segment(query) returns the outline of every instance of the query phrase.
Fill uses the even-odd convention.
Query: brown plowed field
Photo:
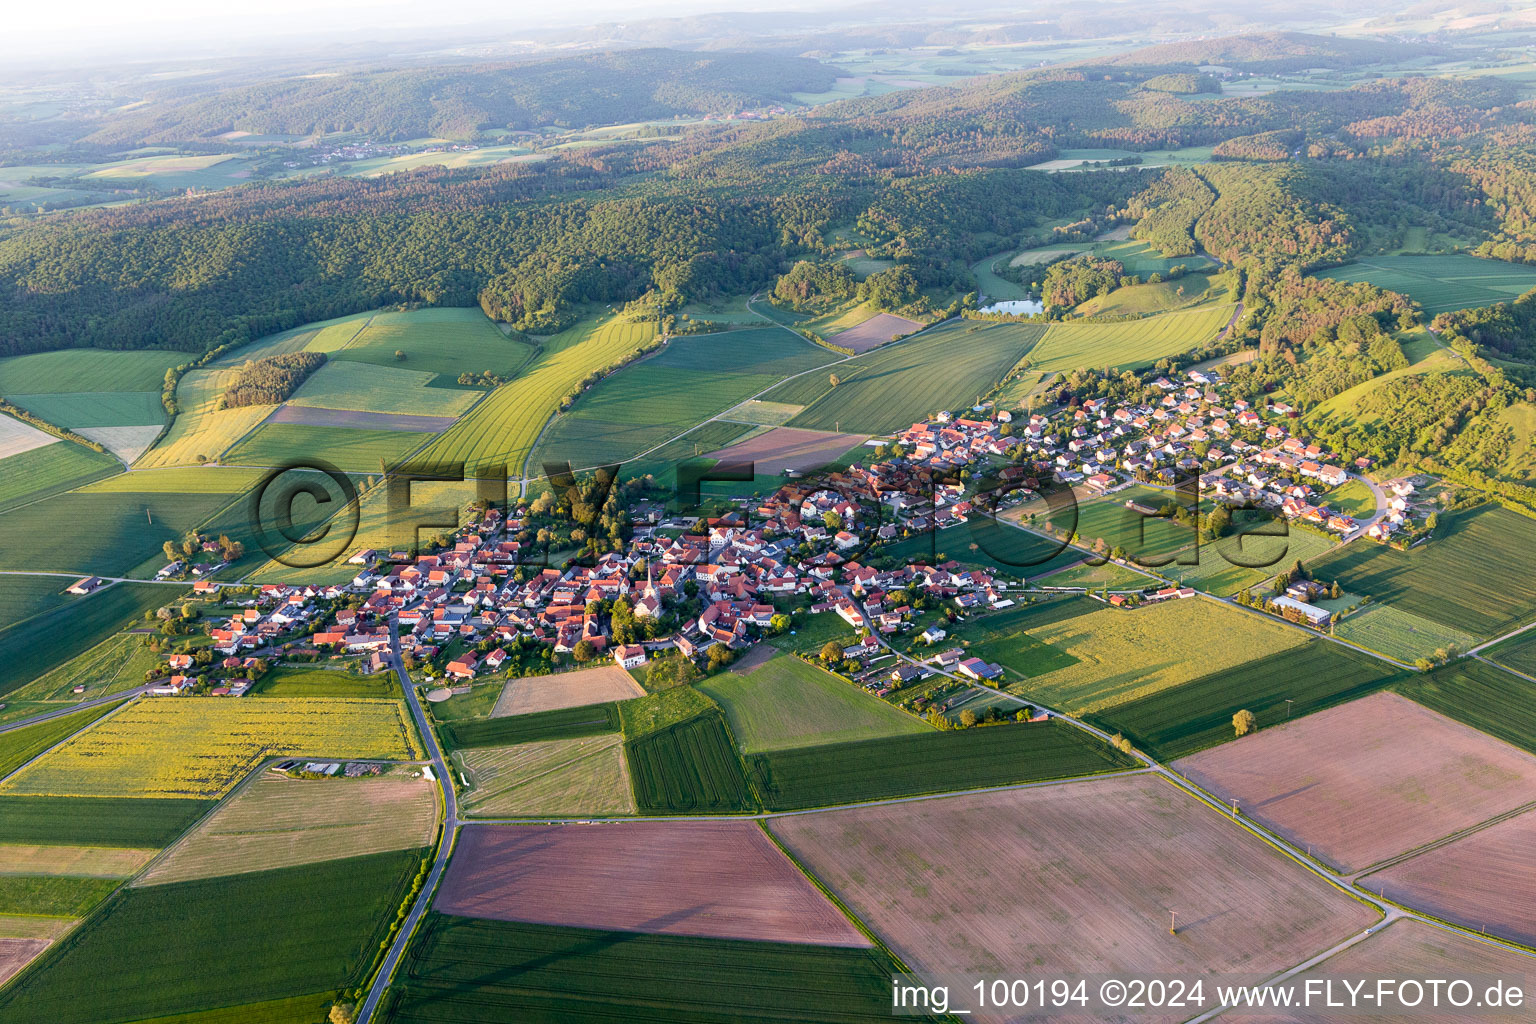
[[[1175,768],[1226,802],[1238,799],[1240,810],[1343,871],[1353,873],[1526,804],[1536,796],[1536,757],[1427,709],[1399,695],[1383,692],[1296,720],[1174,762]]]
[[[445,430],[456,422],[456,417],[397,413],[385,413],[354,410],[339,410],[308,406],[283,405],[270,416],[267,422],[324,426],[392,430],[404,432],[435,433]]]
[[[812,430],[786,427],[776,427],[739,443],[708,453],[705,457],[729,464],[753,463],[758,475],[771,476],[790,471],[805,471],[826,465],[866,439],[865,435]]]
[[[1536,810],[1504,821],[1365,877],[1363,884],[1372,891],[1383,890],[1388,898],[1448,921],[1536,947]],[[1536,979],[1536,965],[1530,966],[1532,977]]]
[[[46,949],[51,940],[26,938],[0,938],[0,987],[4,984]]]
[[[862,947],[870,943],[751,822],[634,822],[598,825],[514,826],[466,825],[434,905],[438,912],[462,916],[620,931]]]
[[[1464,979],[1474,976],[1493,976],[1509,981],[1522,975],[1528,980],[1522,985],[1528,1003],[1530,992],[1531,960],[1517,953],[1445,931],[1415,920],[1398,920],[1381,931],[1290,980],[1299,993],[1311,979],[1348,979],[1357,984],[1365,978],[1370,992],[1375,993],[1375,979]],[[1470,1024],[1529,1019],[1521,1011],[1497,1013],[1493,1011],[1459,1012],[1444,1005],[1431,1008],[1428,999],[1430,988],[1425,985],[1425,1002],[1414,1014],[1292,1009],[1283,1015],[1232,1013],[1217,1019],[1248,1024],[1402,1024],[1416,1021],[1425,1024]],[[1344,998],[1341,981],[1335,980],[1336,998]],[[1480,999],[1486,986],[1475,987],[1475,997]]]
[[[492,717],[501,717],[625,700],[645,695],[645,691],[626,671],[615,664],[609,664],[600,667],[533,677],[518,678],[507,682],[492,712]]]
[[[899,335],[907,335],[925,327],[923,323],[888,313],[880,313],[852,327],[831,336],[827,339],[831,344],[850,349],[856,356],[891,341]]]
[[[1294,965],[1376,921],[1378,915],[1234,825],[1217,812],[1156,777],[1135,776],[777,818],[770,827],[782,843],[901,958],[920,973],[1014,978],[1045,970],[1046,976],[1144,972],[1167,977],[1239,972],[1266,976]],[[1170,911],[1178,911],[1178,934],[1169,935]],[[1161,1018],[1137,1016],[1138,1024]]]

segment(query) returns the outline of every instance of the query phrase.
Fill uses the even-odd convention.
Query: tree
[[[829,376],[830,387],[835,388],[839,386],[841,382],[841,379],[838,374],[834,373]]]
[[[835,511],[830,510],[824,513],[823,520],[824,524],[827,529],[833,531],[839,531],[843,529],[844,523],[842,516]]]
[[[336,1003],[331,1007],[328,1018],[331,1024],[354,1024],[355,1018],[355,1005],[348,1003]]]
[[[790,616],[781,612],[772,616],[770,620],[769,627],[770,632],[776,635],[786,632],[792,624],[792,620]]]
[[[595,655],[596,651],[593,645],[589,640],[583,639],[576,644],[572,650],[572,656],[579,663],[585,663],[591,660]]]
[[[164,555],[168,562],[173,562],[179,560],[180,554],[175,541],[171,540],[165,540],[162,547]]]
[[[394,359],[397,361],[406,361],[407,357],[405,351],[398,349],[394,353]]]
[[[977,723],[977,715],[972,709],[963,709],[959,717],[960,724],[962,728],[973,728]]]
[[[842,658],[842,646],[834,640],[826,642],[820,652],[820,657],[823,662],[830,664],[839,660]]]
[[[1237,738],[1256,730],[1256,717],[1253,712],[1246,708],[1235,713],[1232,720]]]
[[[1433,530],[1437,528],[1439,523],[1438,513],[1431,512],[1427,518],[1425,524],[1429,530]]]

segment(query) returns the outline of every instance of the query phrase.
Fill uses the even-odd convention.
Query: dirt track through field
[[[457,421],[454,417],[370,412],[351,410],[338,410],[307,406],[284,405],[275,411],[266,422],[323,426],[389,430],[411,433],[438,433],[450,427]]]
[[[465,825],[435,904],[436,911],[463,916],[633,932],[860,947],[870,943],[751,822],[637,822],[543,826]]]
[[[1354,872],[1453,834],[1531,801],[1536,795],[1536,757],[1392,693],[1382,692],[1287,723],[1175,762],[1175,768],[1228,804],[1237,799],[1241,812],[1257,819],[1291,842],[1344,871]]]
[[[776,427],[765,432],[703,456],[727,464],[753,464],[758,475],[772,475],[816,469],[831,462],[865,440],[866,435],[781,427]]]
[[[547,675],[514,679],[507,682],[492,712],[492,717],[502,717],[624,700],[645,695],[645,690],[623,669],[611,663],[605,666]]]

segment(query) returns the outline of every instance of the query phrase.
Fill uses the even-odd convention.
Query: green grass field
[[[216,801],[173,798],[104,798],[0,796],[0,843],[93,846],[130,849],[164,847],[215,806]]]
[[[267,423],[226,451],[221,458],[225,464],[245,466],[280,466],[320,457],[343,472],[362,473],[382,473],[382,467],[400,463],[407,454],[426,443],[431,435],[410,432],[286,423]]]
[[[1128,701],[1088,716],[1089,721],[1105,730],[1122,732],[1138,747],[1165,762],[1235,738],[1231,717],[1242,708],[1254,712],[1260,729],[1359,697],[1384,685],[1398,674],[1390,665],[1326,640],[1314,639],[1304,644],[1215,672],[1142,698]]]
[[[901,343],[888,345],[830,368],[827,374],[806,374],[761,396],[768,401],[803,405],[807,408],[789,421],[789,426],[866,433],[885,433],[901,429],[935,411],[967,409],[1006,375],[1039,340],[1045,329],[1039,325],[959,321],[927,331]],[[842,382],[834,389],[829,380],[834,372]]]
[[[288,401],[289,405],[396,414],[456,417],[465,412],[481,394],[480,390],[430,386],[438,375],[426,370],[410,370],[354,360],[332,359],[306,379]],[[522,346],[532,356],[532,347]]]
[[[498,718],[447,722],[439,728],[445,746],[450,749],[508,746],[537,741],[576,738],[618,732],[620,725],[619,709],[617,704],[599,704]]]
[[[186,595],[182,588],[120,582],[69,604],[57,607],[0,631],[0,697],[16,690],[95,646],[150,609]]]
[[[1405,662],[1411,662],[1420,657],[1432,657],[1437,650],[1454,648],[1463,651],[1476,644],[1475,638],[1461,631],[1387,604],[1374,603],[1334,623],[1333,633],[1340,638]]]
[[[710,335],[685,336],[672,339],[665,350],[621,370],[594,386],[552,424],[535,454],[535,463],[554,462],[584,467],[624,461],[685,432],[691,427],[794,374],[833,362],[836,355],[780,329],[765,327]]]
[[[109,1024],[346,988],[360,982],[378,954],[378,947],[422,862],[425,850],[408,850],[174,884],[122,890],[87,924],[53,947],[0,997],[0,1014],[11,1024],[87,1019]],[[144,949],[197,949],[195,970],[180,956],[145,957]]]
[[[1101,773],[1133,766],[1132,760],[1073,726],[1055,723],[1014,724],[787,749],[748,757],[748,769],[766,807],[771,810],[791,810]]]
[[[1350,479],[1343,484],[1329,491],[1321,497],[1320,502],[1332,510],[1357,518],[1367,518],[1373,515],[1377,509],[1374,495],[1366,484],[1358,480]]]
[[[23,503],[34,501],[69,490],[120,472],[121,464],[110,455],[96,452],[78,444],[62,442],[41,447],[0,460],[0,514]],[[4,533],[4,522],[0,519],[0,534]]]
[[[113,710],[119,704],[108,704],[82,710],[56,718],[0,734],[0,779],[4,778],[26,763]]]
[[[1034,639],[1031,633],[1104,609],[1102,603],[1083,597],[1070,597],[1033,604],[1022,604],[1010,609],[986,614],[957,624],[950,630],[953,638],[968,644],[968,654],[1002,665],[1007,671],[1005,678],[1015,681],[1073,665],[1079,660],[1066,650]]]
[[[1073,311],[1081,316],[1114,316],[1159,314],[1188,308],[1200,303],[1230,300],[1225,294],[1210,294],[1211,278],[1208,274],[1190,273],[1175,280],[1140,284],[1123,287],[1081,303]]]
[[[455,759],[474,787],[464,796],[464,814],[487,816],[518,816],[634,813],[636,807],[627,772],[621,735],[612,734],[568,739],[548,740],[506,747],[485,747],[460,750]]]
[[[1101,323],[1060,323],[1051,325],[1043,338],[1027,355],[1029,368],[1043,372],[1067,372],[1075,369],[1112,367],[1138,369],[1152,365],[1160,358],[1188,351],[1214,339],[1229,321],[1234,309],[1230,303],[1128,321]]]
[[[720,704],[744,751],[750,753],[821,744],[848,742],[881,736],[928,732],[930,727],[842,679],[798,659],[780,655],[746,674],[721,673],[698,685],[700,689]]]
[[[1462,254],[1405,254],[1393,256],[1373,256],[1335,268],[1319,271],[1317,276],[1335,280],[1366,281],[1381,288],[1406,294],[1420,305],[1430,317],[1439,312],[1487,305],[1513,299],[1536,286],[1536,269]]]
[[[76,491],[56,494],[0,514],[0,568],[104,575],[145,577],[165,563],[161,550],[164,540],[178,540],[236,499],[236,495],[209,493],[111,493]]]
[[[838,1024],[873,1024],[890,1019],[890,977],[899,969],[882,950],[624,933],[431,915],[402,962],[402,982],[384,1005],[381,1019],[392,1024],[442,1024],[483,1020],[516,1020],[523,1024],[616,1024],[668,1021],[677,1024],[768,1024],[775,1021],[823,1021]]]
[[[1088,553],[1065,545],[1063,541],[1043,537],[1000,520],[993,520],[977,512],[967,522],[938,531],[922,531],[896,541],[884,549],[884,553],[900,561],[919,560],[935,563],[953,559],[963,563],[983,566],[1015,576],[1030,577],[1049,573],[1089,557]]]
[[[9,396],[13,404],[51,423],[71,429],[123,426],[161,425],[166,417],[159,390],[151,392],[114,391],[34,394]]]
[[[1015,668],[1029,678],[1008,684],[1009,691],[1076,714],[1091,713],[1188,683],[1208,673],[1234,669],[1253,659],[1295,647],[1307,640],[1303,632],[1209,599],[1193,597],[1127,610],[1107,607],[1035,628],[1027,635],[1029,645],[1018,652],[1019,666],[1007,643],[993,644],[987,653],[1006,668]],[[1028,666],[1039,664],[1042,657],[1031,645],[1043,643],[1072,656],[1073,662],[1032,674]]]
[[[101,902],[122,883],[119,879],[49,875],[0,875],[0,915],[18,915],[75,919],[82,917]]]
[[[364,676],[345,671],[324,668],[293,665],[276,665],[258,681],[251,691],[251,696],[282,697],[360,697],[398,699],[402,696],[396,677],[391,671],[368,676]]]
[[[166,370],[190,361],[189,353],[154,349],[130,350],[64,349],[0,359],[0,393],[8,397],[15,395],[53,395],[61,393],[122,392],[152,392],[158,395],[162,389]]]
[[[320,332],[308,346],[309,350],[329,350],[330,359],[357,361],[382,366],[457,377],[460,373],[490,371],[504,377],[514,374],[534,355],[527,344],[509,338],[477,309],[451,308],[429,308],[400,312],[379,312],[370,316],[361,330],[353,330],[348,338],[346,325],[330,332]],[[397,359],[396,352],[404,352],[405,359]],[[331,348],[345,338],[345,345]]]
[[[1460,660],[1427,674],[1408,677],[1394,687],[1397,692],[1432,709],[1536,754],[1536,684],[1489,665],[1471,660]]]
[[[1484,652],[1484,656],[1505,666],[1536,677],[1536,630],[1529,630],[1498,645]]]
[[[521,473],[537,438],[563,398],[570,394],[587,374],[625,358],[654,337],[655,324],[589,318],[544,341],[542,351],[517,379],[495,390],[466,416],[443,434],[419,457],[423,466],[462,462],[471,470],[504,467],[511,477]]]
[[[663,727],[635,739],[626,734],[625,753],[629,765],[637,807],[642,814],[727,813],[756,810],[756,803],[747,784],[735,740],[721,711],[712,709],[700,715]]]
[[[75,599],[65,592],[65,588],[74,581],[58,577],[7,575],[0,578],[0,625],[2,629],[33,616],[68,603]]]
[[[1432,541],[1405,553],[1381,545],[1362,543],[1348,545],[1331,555],[1306,564],[1314,578],[1339,581],[1345,591],[1369,595],[1377,601],[1480,639],[1496,636],[1529,620],[1536,612],[1536,522],[1494,505],[1442,516]]]

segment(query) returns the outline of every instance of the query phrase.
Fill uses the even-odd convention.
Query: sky
[[[65,6],[22,0],[5,15],[6,33],[0,40],[0,58],[28,62],[46,53],[116,55],[125,59],[202,50],[214,54],[250,49],[261,41],[342,33],[361,37],[397,35],[411,29],[449,29],[480,24],[494,25],[499,36],[515,38],[518,27],[537,29],[632,18],[694,14],[708,11],[761,10],[765,5],[747,0],[562,0],[557,4],[532,0],[336,0],[256,0],[243,4],[211,4],[204,0],[143,0],[127,5],[118,0],[78,0]],[[809,9],[820,6],[812,0],[772,0],[771,9]]]

